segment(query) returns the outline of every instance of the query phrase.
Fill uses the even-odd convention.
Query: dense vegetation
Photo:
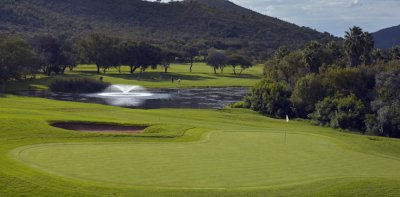
[[[192,72],[195,59],[201,58],[206,60],[207,64],[213,68],[215,75],[219,69],[223,74],[224,68],[229,66],[233,68],[234,75],[241,75],[243,71],[253,66],[252,60],[240,53],[231,51],[219,50],[213,48],[206,51],[201,55],[197,48],[189,48],[182,53],[167,49],[163,49],[144,42],[137,43],[132,41],[98,34],[91,34],[75,43],[65,37],[55,37],[46,35],[36,36],[27,41],[17,37],[0,37],[0,54],[4,57],[0,63],[1,74],[0,77],[3,83],[3,90],[7,81],[12,80],[34,79],[39,72],[49,76],[51,75],[64,74],[66,69],[73,70],[79,64],[95,64],[97,68],[97,75],[102,71],[104,74],[112,69],[116,69],[120,74],[123,67],[129,67],[130,75],[139,69],[141,74],[150,68],[155,69],[161,66],[166,74],[172,63],[190,63],[189,72]],[[61,89],[65,89],[63,84]]]
[[[106,88],[110,85],[109,83],[105,83],[101,81],[87,78],[67,78],[65,79],[57,79],[51,82],[49,86],[49,89],[54,92],[71,93],[93,93],[100,92]]]
[[[17,0],[4,0],[0,5],[0,34],[20,34],[27,38],[36,35],[51,34],[56,37],[60,34],[75,38],[85,37],[90,34],[97,33],[117,37],[127,38],[139,42],[144,42],[164,48],[182,52],[189,48],[194,47],[201,51],[206,51],[210,48],[238,51],[253,59],[262,60],[269,56],[281,45],[287,45],[294,49],[312,40],[324,41],[333,39],[329,34],[323,34],[305,27],[301,27],[245,9],[225,0],[215,0],[211,1],[201,0],[189,0],[166,3],[149,2],[140,0],[119,0],[115,1],[101,0]]]
[[[365,133],[393,137],[400,137],[400,47],[395,47],[389,50],[374,49],[374,42],[371,35],[357,27],[353,27],[347,33],[342,47],[334,42],[324,45],[313,41],[303,50],[288,51],[284,47],[277,51],[275,57],[265,64],[264,73],[266,79],[253,88],[245,99],[245,106],[273,117],[284,117],[289,115],[301,118],[310,118],[314,123],[343,129],[356,130]]]

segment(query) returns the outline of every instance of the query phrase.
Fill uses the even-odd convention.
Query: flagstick
[[[285,129],[284,142],[285,145],[287,142],[287,129]],[[289,117],[290,116],[286,115],[286,122],[289,123]]]

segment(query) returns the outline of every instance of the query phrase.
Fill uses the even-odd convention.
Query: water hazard
[[[108,105],[132,108],[147,109],[172,108],[213,109],[218,109],[223,108],[227,105],[234,102],[241,101],[248,91],[248,87],[235,87],[213,88],[191,88],[185,89],[179,88],[157,89],[146,89],[140,86],[120,85],[112,85],[102,92],[93,94],[78,94],[56,93],[45,91],[33,91],[18,93],[18,94],[26,96],[34,96],[57,100],[104,104]]]

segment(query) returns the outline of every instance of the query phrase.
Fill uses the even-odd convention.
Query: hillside
[[[309,28],[302,27],[240,7],[226,0],[186,0],[182,2],[160,3],[136,0],[19,0],[8,0],[0,5],[0,34],[21,34],[27,36],[43,33],[64,34],[79,38],[91,33],[101,33],[138,40],[147,41],[170,48],[180,50],[186,45],[196,45],[205,49],[211,47],[226,49],[239,49],[259,58],[265,57],[266,54],[270,54],[281,45],[285,45],[295,48],[311,40],[326,40],[333,39],[330,35],[320,33]]]
[[[383,29],[373,34],[375,41],[375,46],[379,48],[390,48],[397,45],[400,45],[400,25],[392,27],[384,29]]]

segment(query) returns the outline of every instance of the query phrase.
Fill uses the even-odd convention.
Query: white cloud
[[[339,36],[343,36],[344,32],[350,27],[354,25],[358,25],[367,31],[373,32],[386,27],[397,25],[400,23],[399,18],[400,20],[400,0],[231,0],[236,4],[255,10],[261,13],[279,18],[303,26],[308,26],[316,29],[320,31],[326,31]]]

